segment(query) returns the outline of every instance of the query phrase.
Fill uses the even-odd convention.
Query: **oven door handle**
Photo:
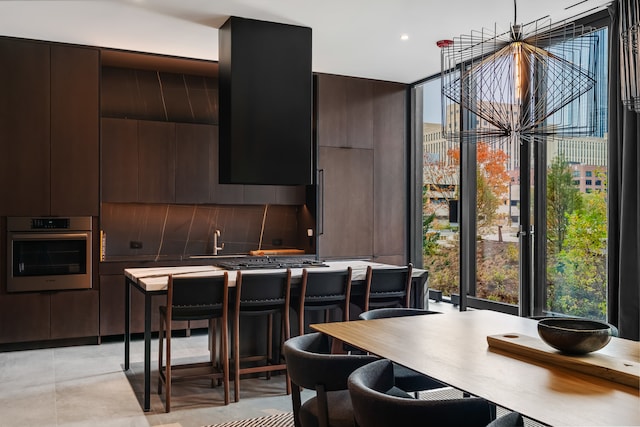
[[[79,233],[45,233],[10,233],[10,239],[13,240],[80,240],[78,239],[89,240],[89,232]]]

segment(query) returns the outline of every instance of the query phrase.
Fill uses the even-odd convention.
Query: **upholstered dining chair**
[[[374,308],[393,307],[410,307],[411,285],[413,265],[411,263],[403,267],[386,268],[368,266],[365,281],[365,292],[361,308],[363,312]]]
[[[210,378],[213,386],[215,379],[222,380],[224,387],[224,403],[229,404],[229,367],[227,330],[228,314],[228,272],[223,275],[214,277],[175,277],[170,275],[168,279],[167,304],[159,307],[160,320],[159,325],[159,369],[158,394],[162,393],[162,386],[165,385],[165,411],[170,413],[172,384],[174,382],[199,378]],[[178,321],[201,320],[209,319],[210,349],[210,356],[209,361],[178,364],[172,358],[171,334],[173,322]],[[220,319],[220,354],[216,353],[216,319]],[[163,353],[166,349],[166,362],[163,366]],[[166,341],[166,348],[162,343]]]
[[[521,416],[509,414],[493,421],[494,411],[491,405],[486,400],[474,397],[456,399],[434,400],[424,400],[400,397],[387,393],[395,386],[393,365],[389,360],[381,359],[358,368],[349,376],[348,385],[355,419],[359,427],[414,427],[429,425],[439,426],[484,427],[488,425],[492,427],[515,427],[524,425]]]
[[[282,371],[286,373],[286,366],[284,362],[282,345],[290,336],[290,318],[289,311],[290,305],[291,269],[271,273],[263,272],[253,274],[249,273],[243,274],[240,270],[236,274],[235,299],[232,312],[233,324],[233,360],[234,382],[234,394],[235,402],[239,401],[240,376],[246,374],[265,373],[269,379],[271,372]],[[241,355],[240,340],[241,318],[247,316],[261,316],[266,318],[266,354]],[[280,315],[280,346],[279,351],[273,352],[274,332],[274,315]],[[290,394],[290,382],[287,375],[286,384],[286,393]]]
[[[331,341],[329,337],[316,331],[308,334],[293,337],[285,342],[284,351],[287,368],[291,380],[292,390],[292,402],[295,427],[355,427],[353,412],[347,386],[347,380],[350,374],[357,368],[378,359],[376,356],[364,355],[331,354]],[[301,388],[315,391],[316,395],[301,403]]]
[[[413,393],[417,393],[421,391],[432,390],[446,387],[446,385],[440,382],[401,365],[394,363],[394,376],[397,387],[407,392]],[[369,320],[396,317],[415,316],[422,315],[441,314],[440,312],[421,309],[398,307],[382,308],[365,311],[359,315],[359,319],[364,320]]]
[[[305,312],[310,311],[324,311],[324,322],[330,321],[330,311],[337,309],[341,310],[341,317],[343,321],[349,321],[349,308],[351,291],[352,267],[347,267],[346,269],[337,271],[333,270],[328,271],[315,269],[316,270],[303,269],[300,287],[300,294],[295,299],[294,307],[298,317],[298,331],[300,336],[306,333],[305,316]]]

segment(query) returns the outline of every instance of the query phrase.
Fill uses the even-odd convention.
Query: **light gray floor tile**
[[[291,397],[285,394],[284,376],[276,376],[269,380],[262,378],[240,380],[241,398],[239,403],[233,402],[233,382],[231,386],[231,404],[224,406],[222,387],[210,388],[210,381],[173,384],[172,413],[164,413],[164,398],[157,395],[157,340],[153,339],[152,346],[151,410],[145,413],[142,409],[143,391],[143,340],[134,340],[131,347],[131,370],[123,372],[124,346],[122,341],[105,342],[100,345],[77,346],[61,348],[0,353],[0,427],[78,427],[82,426],[121,427],[161,426],[166,427],[198,427],[209,424],[291,411]],[[207,359],[207,335],[195,333],[190,337],[173,337],[173,358],[182,362]]]

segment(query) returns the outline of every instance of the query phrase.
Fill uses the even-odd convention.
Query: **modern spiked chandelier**
[[[595,71],[598,58],[598,38],[590,35],[591,29],[571,24],[553,26],[539,21],[523,25],[518,24],[514,12],[514,22],[509,31],[485,30],[439,42],[442,56],[442,85],[443,131],[448,138],[506,140],[535,140],[552,136],[571,136],[588,135],[593,132],[596,113],[594,96],[589,94],[596,84]],[[562,111],[571,104],[569,111]]]

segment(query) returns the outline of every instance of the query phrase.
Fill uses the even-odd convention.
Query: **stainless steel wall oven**
[[[8,217],[7,222],[7,274],[7,292],[38,291],[72,289],[84,289],[92,287],[92,217]]]

